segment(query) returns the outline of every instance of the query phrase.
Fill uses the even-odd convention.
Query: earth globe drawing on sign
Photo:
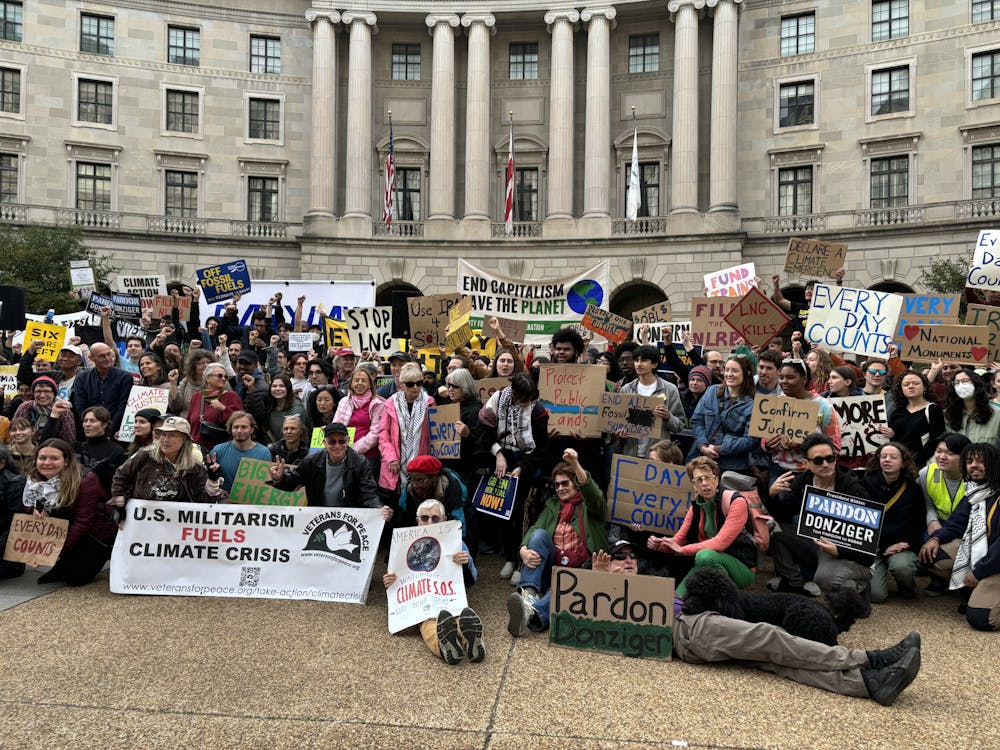
[[[599,308],[602,304],[604,291],[600,284],[596,281],[588,279],[584,279],[577,282],[570,288],[567,294],[567,301],[571,309],[578,314],[582,315],[586,313],[587,306],[591,304]]]

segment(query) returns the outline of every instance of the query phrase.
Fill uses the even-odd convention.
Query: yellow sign
[[[33,321],[28,321],[25,327],[24,341],[23,345],[25,352],[33,341],[39,341],[40,345],[36,354],[36,359],[55,362],[65,340],[67,329],[61,326]]]
[[[350,342],[347,323],[330,317],[324,317],[324,332],[328,348],[333,349],[350,346]]]

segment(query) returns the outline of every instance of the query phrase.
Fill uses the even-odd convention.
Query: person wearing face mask
[[[989,396],[982,378],[970,369],[960,369],[953,375],[945,404],[945,421],[948,429],[963,434],[974,443],[983,442],[997,444],[1000,433],[1000,410],[993,408],[989,402]]]

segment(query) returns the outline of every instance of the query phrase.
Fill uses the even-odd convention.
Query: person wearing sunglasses
[[[771,590],[818,595],[816,587],[806,587],[804,571],[814,570],[813,582],[820,592],[827,593],[843,588],[857,593],[862,599],[861,618],[870,615],[871,556],[838,546],[826,539],[815,540],[796,535],[797,521],[807,486],[869,500],[870,492],[853,472],[837,465],[837,448],[828,436],[813,433],[801,444],[805,460],[805,470],[797,474],[790,471],[781,475],[771,486],[767,506],[772,515],[791,519],[792,523],[771,536],[770,546],[777,578],[769,581],[768,586]]]
[[[408,480],[406,465],[418,455],[429,455],[429,429],[428,408],[436,405],[433,399],[423,388],[423,373],[420,365],[409,361],[400,369],[400,381],[401,389],[386,400],[379,436],[379,448],[382,460],[378,482],[381,488],[393,493],[405,487]]]

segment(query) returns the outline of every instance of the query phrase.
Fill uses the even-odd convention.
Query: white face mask
[[[971,398],[975,392],[975,387],[972,383],[960,382],[955,384],[955,391],[959,398],[966,399]]]
[[[317,343],[320,339],[320,335],[321,336],[320,332],[312,332],[312,341]]]

